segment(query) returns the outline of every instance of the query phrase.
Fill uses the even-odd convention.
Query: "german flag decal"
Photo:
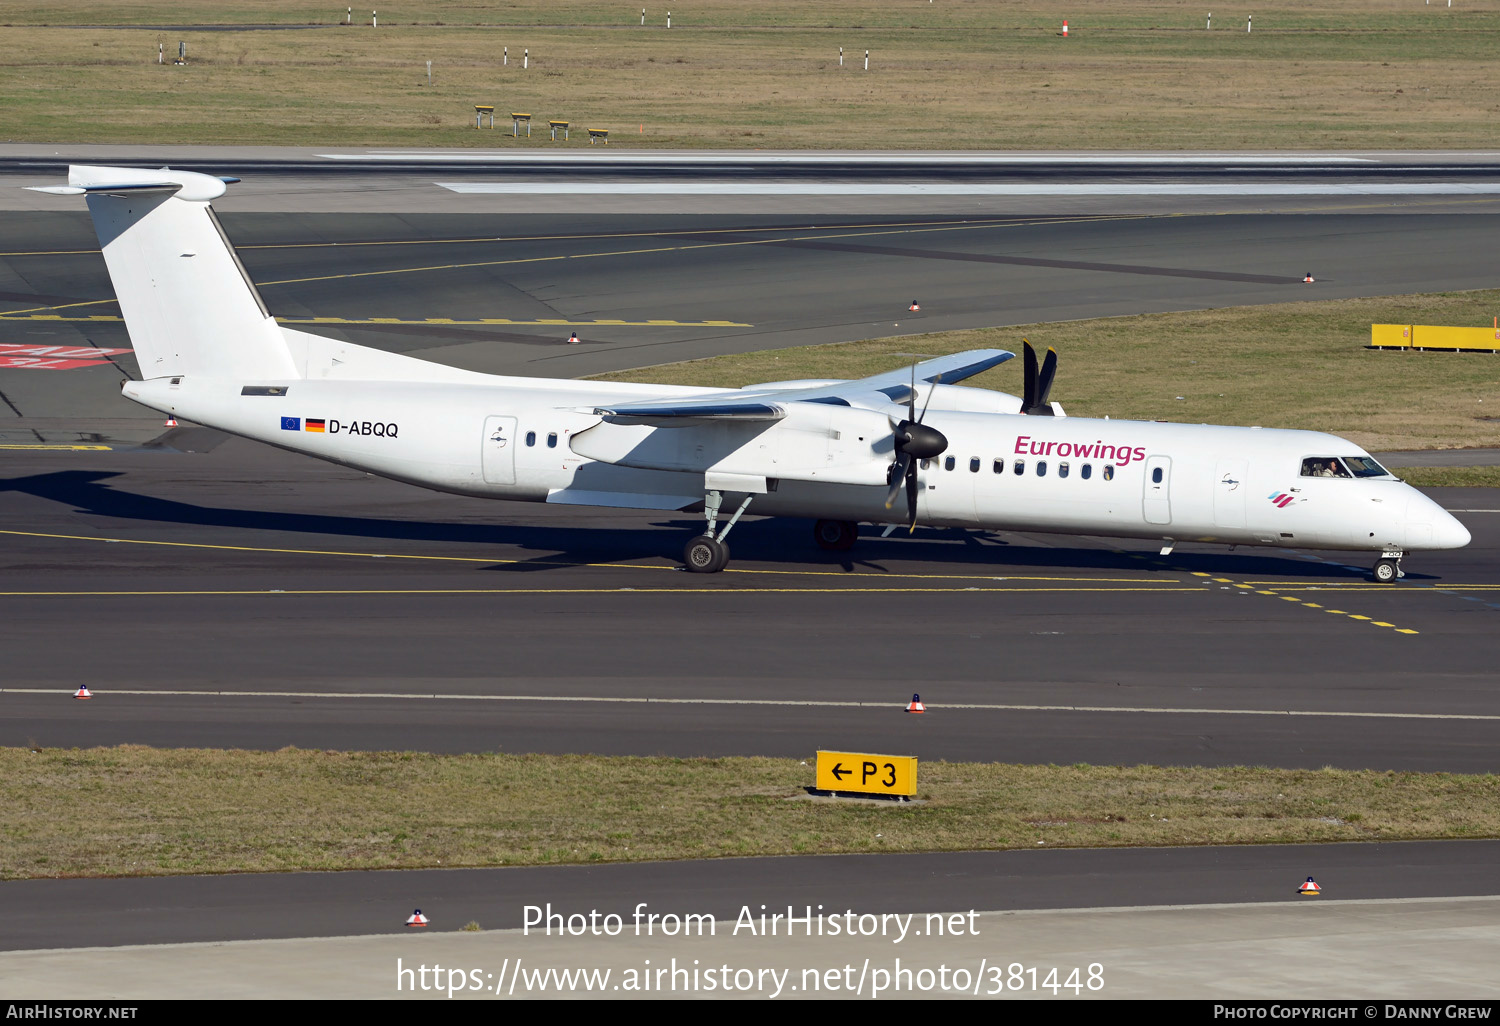
[[[307,418],[305,422],[305,431],[310,432],[325,432],[325,420],[320,418]]]

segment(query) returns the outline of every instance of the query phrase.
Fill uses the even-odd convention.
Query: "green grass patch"
[[[349,869],[566,864],[759,855],[997,849],[1048,846],[1136,846],[1490,837],[1500,835],[1500,777],[1438,773],[922,763],[919,804],[833,802],[806,798],[814,767],[795,759],[749,758],[693,759],[487,754],[364,753],[285,749],[273,752],[123,747],[94,749],[0,749],[0,802],[8,812],[0,829],[0,878],[19,878]]]
[[[1455,466],[1451,467],[1408,467],[1398,468],[1394,472],[1407,483],[1420,487],[1459,487],[1500,488],[1500,466]]]
[[[1254,10],[1254,32],[1246,33],[1243,13],[1206,24],[1207,10],[1162,0],[1077,0],[1069,5],[1070,38],[1061,38],[1061,9],[1043,0],[888,0],[696,0],[665,27],[665,8],[651,8],[642,27],[638,9],[614,0],[412,2],[381,10],[381,26],[370,28],[368,6],[346,27],[337,7],[298,0],[79,3],[0,1],[7,42],[0,77],[7,140],[316,145],[557,146],[542,133],[520,141],[472,128],[472,105],[481,102],[612,131],[611,144],[672,148],[1358,149],[1489,148],[1500,95],[1492,60],[1500,13],[1493,5],[1427,6],[1406,0],[1264,0]],[[185,24],[318,26],[274,31],[182,31],[150,27]],[[188,65],[171,65],[180,38],[188,44]],[[589,145],[579,132],[568,145]]]
[[[732,387],[763,381],[805,378],[856,378],[910,364],[914,354],[936,355],[974,348],[1019,349],[1023,336],[1039,347],[1056,347],[1060,362],[1052,396],[1070,415],[1308,429],[1336,433],[1372,450],[1500,446],[1500,389],[1500,354],[1378,351],[1367,349],[1372,322],[1486,326],[1500,308],[1500,290],[1473,291],[1280,304],[1048,323],[909,336],[727,356],[603,375],[606,379]],[[1017,393],[1021,391],[1021,360],[1015,359],[965,384]]]

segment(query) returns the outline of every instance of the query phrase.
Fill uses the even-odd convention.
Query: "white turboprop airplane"
[[[1407,551],[1463,547],[1471,535],[1455,518],[1346,439],[1318,432],[1065,417],[1048,399],[1057,357],[1050,350],[1041,368],[1027,343],[1024,397],[953,385],[1014,357],[1003,350],[971,350],[860,380],[781,381],[732,390],[497,376],[461,370],[282,327],[272,318],[209,205],[235,180],[182,171],[72,166],[67,184],[37,190],[86,197],[143,378],[122,384],[125,396],[152,409],[280,447],[431,489],[473,496],[608,507],[705,512],[707,529],[687,542],[683,561],[692,572],[718,572],[729,560],[725,539],[743,512],[814,519],[818,545],[841,551],[854,545],[858,523],[900,524],[1151,539],[1165,555],[1179,541],[1377,552],[1374,577],[1392,582]]]

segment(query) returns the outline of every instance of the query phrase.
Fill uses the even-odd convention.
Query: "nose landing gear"
[[[1377,582],[1390,583],[1405,575],[1400,568],[1400,561],[1405,553],[1401,550],[1386,550],[1375,564],[1373,570],[1373,577]]]

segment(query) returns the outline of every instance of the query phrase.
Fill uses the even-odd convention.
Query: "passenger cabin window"
[[[1086,464],[1081,465],[1080,474],[1082,479],[1087,480],[1091,478],[1092,471],[1091,464]]]
[[[956,460],[952,455],[946,457],[944,464],[944,469],[950,471],[955,470]]]
[[[1111,481],[1114,475],[1114,469],[1113,465],[1104,465],[1102,472],[1102,478],[1106,481]]]
[[[980,470],[981,460],[976,457],[971,458],[969,467],[970,471],[976,473]]]
[[[1065,478],[1069,476],[1069,464],[1066,462],[1060,462],[1058,466],[1058,476],[1061,478]]]
[[[1323,477],[1348,478],[1352,476],[1338,458],[1329,456],[1317,456],[1306,458],[1302,462],[1301,477]]]
[[[557,446],[558,436],[556,432],[552,432],[548,434],[547,445],[550,448],[554,448]]]
[[[1038,477],[1045,477],[1047,470],[1047,465],[1046,461],[1037,461],[1035,472]]]
[[[528,431],[526,435],[525,444],[528,446],[534,446],[536,442],[536,431]]]
[[[1352,456],[1343,458],[1344,463],[1356,478],[1391,476],[1389,471],[1372,458],[1367,456]]]
[[[1158,467],[1153,469],[1152,474],[1152,482],[1155,484],[1161,484],[1163,477],[1163,472],[1162,468]]]
[[[1004,459],[995,459],[993,462],[993,474],[1002,474],[1004,471]]]
[[[1019,476],[1024,474],[1025,466],[1025,462],[1021,460],[1015,460],[1013,466],[1013,473]]]

